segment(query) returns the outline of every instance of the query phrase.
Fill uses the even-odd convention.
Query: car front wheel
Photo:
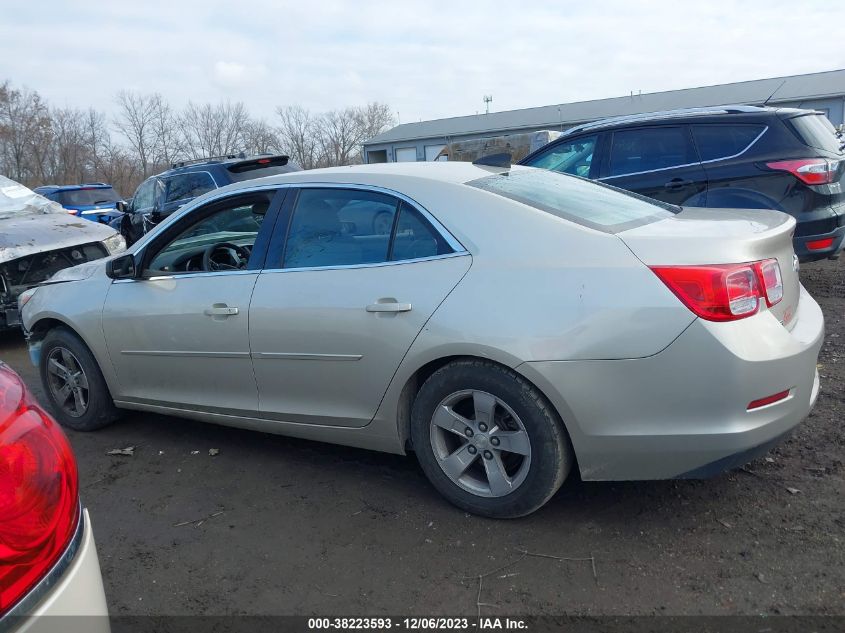
[[[43,386],[57,419],[62,425],[77,431],[93,431],[108,425],[119,416],[97,362],[83,341],[77,335],[64,328],[60,327],[49,331],[42,341],[40,359],[40,373]]]
[[[495,518],[513,518],[527,515],[542,506],[559,488],[570,471],[573,460],[570,443],[559,417],[542,394],[524,379],[506,368],[481,360],[466,359],[450,363],[431,375],[419,391],[412,409],[412,441],[422,468],[435,487],[452,503],[469,512]]]

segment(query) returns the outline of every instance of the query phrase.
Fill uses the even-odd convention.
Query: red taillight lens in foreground
[[[751,410],[759,408],[778,402],[787,398],[790,393],[790,389],[750,402],[746,410]]]
[[[0,364],[0,615],[5,613],[45,576],[67,548],[79,522],[78,483],[76,463],[67,439],[55,421],[28,398],[20,378],[6,366]]]
[[[808,250],[823,250],[829,248],[833,245],[834,239],[833,237],[805,242],[805,245]]]
[[[829,184],[834,182],[838,167],[839,162],[820,158],[809,158],[803,159],[790,160],[770,162],[766,163],[767,167],[776,170],[789,172],[806,184],[813,185]]]
[[[783,298],[783,285],[778,260],[769,259],[764,261],[741,264],[728,264],[697,266],[660,266],[650,268],[688,308],[701,318],[713,321],[731,321],[747,317],[757,313],[762,298],[770,308]]]

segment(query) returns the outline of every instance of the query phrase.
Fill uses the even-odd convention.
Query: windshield
[[[478,179],[467,184],[525,204],[567,220],[608,233],[614,233],[669,217],[678,212],[680,208],[657,201],[601,183],[546,170],[529,168],[511,171]]]
[[[60,191],[56,194],[57,201],[65,207],[92,206],[99,204],[114,203],[121,199],[112,187],[92,187],[72,190]]]
[[[0,175],[0,220],[27,214],[38,214],[67,213],[60,205],[53,202],[12,180]]]

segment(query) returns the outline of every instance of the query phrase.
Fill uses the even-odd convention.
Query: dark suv
[[[803,262],[838,255],[845,233],[845,157],[841,138],[823,113],[807,110],[746,106],[730,106],[669,111],[607,119],[573,128],[553,142],[527,156],[520,164],[550,169],[600,181],[676,205],[722,208],[763,208],[781,210],[797,218],[793,247]]]
[[[171,169],[146,179],[136,190],[131,202],[124,208],[125,214],[110,224],[121,231],[129,246],[135,242],[163,219],[193,199],[209,191],[237,182],[299,170],[297,166],[289,162],[288,156],[278,155],[262,155],[248,156],[240,154],[186,161],[174,163]]]

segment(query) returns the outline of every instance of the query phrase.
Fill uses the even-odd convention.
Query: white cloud
[[[214,81],[223,88],[230,89],[234,89],[255,84],[265,76],[267,71],[265,66],[261,64],[255,65],[247,65],[236,62],[222,61],[218,61],[214,64],[213,71]]]

